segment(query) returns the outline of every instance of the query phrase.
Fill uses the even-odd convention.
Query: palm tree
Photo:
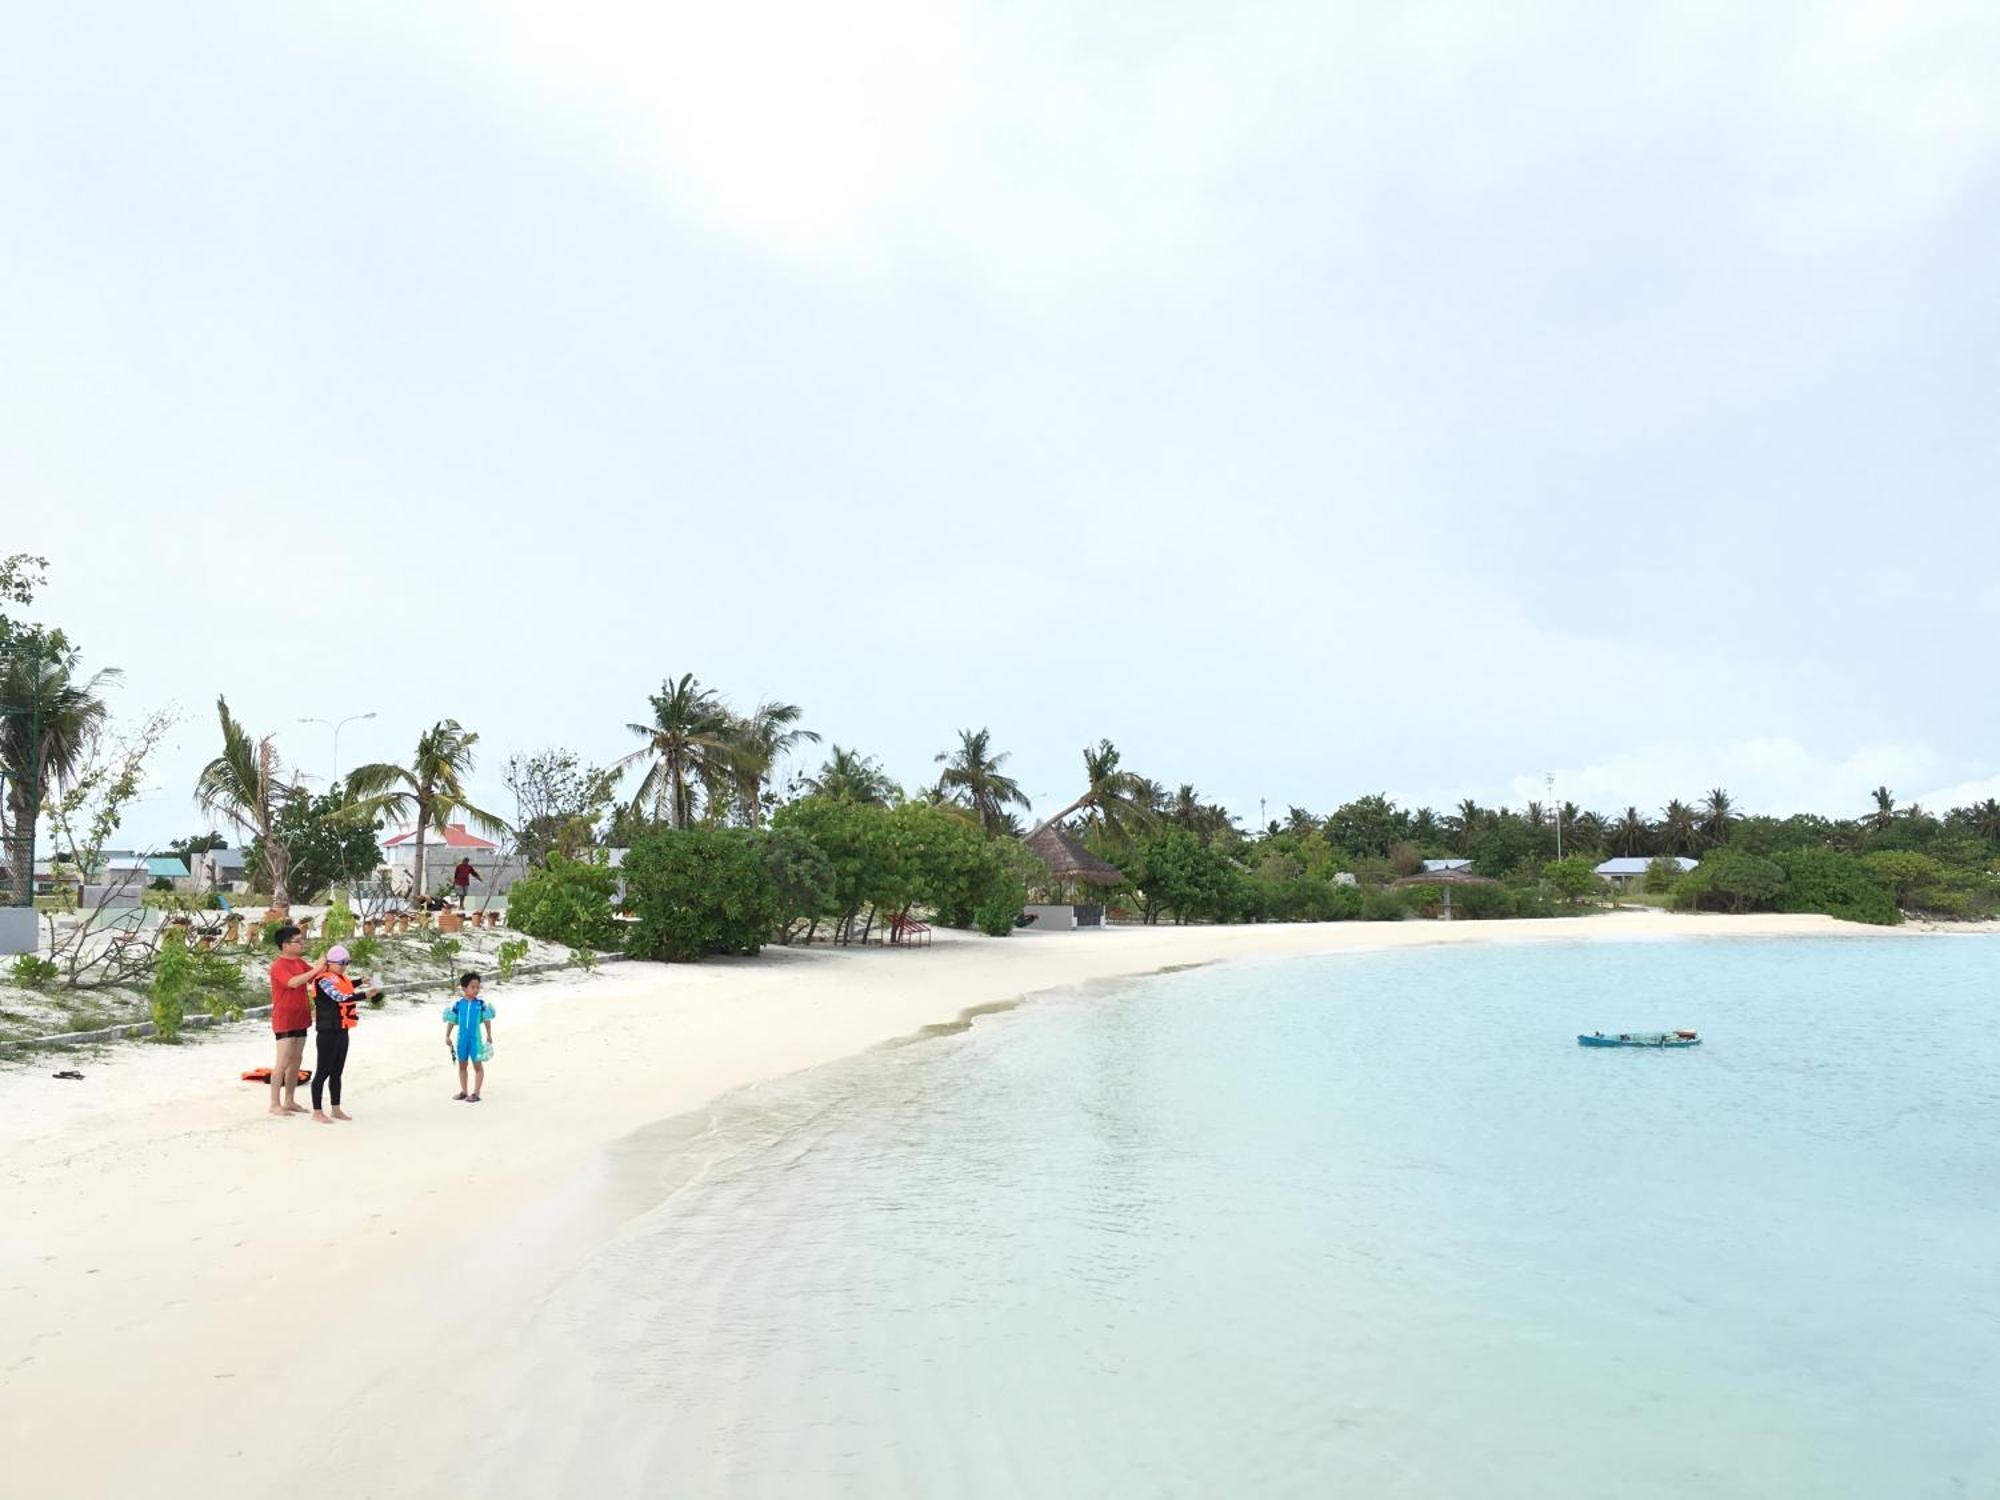
[[[1969,808],[1973,828],[1980,836],[1990,843],[2000,844],[2000,800],[1989,798]]]
[[[1727,842],[1730,828],[1735,818],[1733,802],[1726,790],[1717,787],[1708,793],[1701,810],[1700,832],[1713,846]]]
[[[1592,811],[1568,813],[1566,820],[1570,843],[1576,850],[1599,850],[1604,847],[1607,831],[1607,822],[1602,815]]]
[[[1879,785],[1871,794],[1877,808],[1872,816],[1872,826],[1878,831],[1885,830],[1892,825],[1895,813],[1893,792],[1885,785]]]
[[[637,810],[651,800],[654,820],[682,830],[693,822],[696,781],[715,786],[733,774],[737,747],[731,715],[712,690],[703,689],[691,673],[678,680],[665,679],[660,692],[649,697],[654,719],[649,724],[631,723],[626,728],[646,744],[615,764],[620,770],[639,762],[650,762],[631,804]]]
[[[1080,810],[1089,809],[1089,827],[1113,841],[1123,840],[1153,821],[1157,804],[1154,788],[1144,778],[1120,767],[1120,754],[1108,739],[1102,739],[1096,747],[1082,750],[1086,773],[1086,792],[1038,826],[1058,823]]]
[[[1202,805],[1198,792],[1192,784],[1182,783],[1173,798],[1170,815],[1173,821],[1184,829],[1193,831],[1201,821]]]
[[[820,734],[796,726],[804,711],[796,705],[765,702],[750,716],[733,720],[731,737],[734,743],[731,759],[735,791],[750,828],[759,827],[763,786],[777,760],[805,743],[820,743]]]
[[[1663,817],[1658,830],[1663,852],[1674,855],[1687,855],[1697,843],[1699,832],[1694,809],[1678,799],[1672,799],[1663,812]]]
[[[382,762],[359,767],[348,775],[346,786],[352,809],[358,815],[414,819],[414,866],[413,893],[420,899],[426,895],[425,878],[426,835],[431,828],[448,828],[454,820],[467,822],[483,833],[505,833],[504,820],[472,803],[463,781],[475,765],[478,734],[466,731],[456,720],[441,720],[420,736],[408,767]]]
[[[959,730],[960,742],[957,750],[936,755],[935,760],[945,765],[938,786],[971,809],[989,838],[1004,830],[1010,806],[1030,807],[1029,800],[1016,781],[1000,771],[1011,753],[991,753],[989,729],[983,728],[977,731]]]
[[[1635,806],[1629,806],[1611,832],[1612,846],[1618,855],[1634,857],[1647,853],[1652,833],[1651,827]]]
[[[1284,831],[1295,837],[1303,838],[1317,831],[1319,826],[1319,820],[1304,808],[1295,805],[1288,808]]]
[[[1475,800],[1469,798],[1461,801],[1456,812],[1448,820],[1449,842],[1454,853],[1460,855],[1469,855],[1471,841],[1482,825],[1486,815],[1484,811]]]
[[[254,739],[230,713],[224,696],[218,696],[217,708],[223,741],[223,751],[203,768],[196,781],[195,804],[210,815],[232,823],[251,841],[262,841],[264,871],[270,876],[272,901],[275,906],[289,905],[290,851],[276,833],[275,819],[292,784],[285,782],[273,734]]]
[[[831,753],[816,777],[806,778],[803,784],[809,793],[837,800],[869,805],[888,805],[896,789],[873,758],[835,744],[831,745]]]
[[[30,632],[16,639],[0,657],[0,778],[5,784],[4,818],[0,822],[7,858],[22,905],[32,901],[36,827],[43,802],[50,790],[64,787],[78,774],[108,720],[109,710],[101,694],[122,675],[113,668],[79,679],[80,653],[61,639]]]

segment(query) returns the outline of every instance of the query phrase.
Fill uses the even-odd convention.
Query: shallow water
[[[484,1439],[494,1491],[756,1496],[1896,1496],[2000,1494],[2000,943],[1853,939],[1446,948],[1196,970],[983,1018],[967,1033],[870,1055],[746,1097],[670,1164],[690,1179],[565,1278],[523,1334],[537,1416]],[[1700,1027],[1705,1046],[1671,1053],[1579,1049],[1578,1030]]]

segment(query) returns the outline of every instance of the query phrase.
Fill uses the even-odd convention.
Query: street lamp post
[[[1556,854],[1559,861],[1563,856],[1562,827],[1562,812],[1560,803],[1556,799],[1553,772],[1545,774],[1545,782],[1549,801],[1555,821],[1556,845]]]
[[[331,728],[333,733],[333,775],[329,786],[339,782],[338,771],[339,756],[338,745],[340,732],[346,723],[372,719],[377,716],[373,710],[363,713],[349,716],[337,721],[329,721],[325,719],[302,717],[297,722],[317,724]]]

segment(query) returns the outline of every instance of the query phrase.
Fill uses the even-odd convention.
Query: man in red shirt
[[[469,855],[461,858],[453,873],[453,882],[461,911],[466,910],[469,894],[469,883],[479,878]]]
[[[303,958],[304,939],[297,925],[287,924],[278,928],[272,937],[280,953],[270,967],[271,1019],[276,1041],[276,1060],[271,1076],[269,1113],[275,1116],[307,1112],[295,1102],[298,1070],[303,1056],[306,1036],[313,1023],[312,983],[325,967],[312,964]]]

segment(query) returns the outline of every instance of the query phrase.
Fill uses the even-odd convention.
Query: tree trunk
[[[1088,791],[1053,816],[1043,819],[1031,833],[1060,822],[1075,812],[1093,802],[1094,794]]]
[[[428,903],[428,893],[425,883],[425,839],[429,817],[428,808],[419,805],[415,836],[413,896],[419,902]],[[427,904],[421,909],[428,910]]]

